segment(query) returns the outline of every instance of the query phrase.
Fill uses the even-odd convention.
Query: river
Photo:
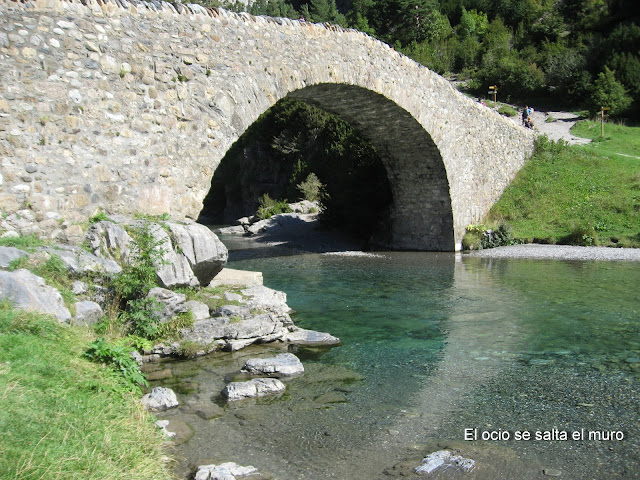
[[[263,271],[265,285],[286,292],[297,326],[329,332],[341,338],[342,345],[328,349],[300,349],[296,352],[305,365],[305,374],[286,380],[287,393],[280,397],[224,405],[217,395],[250,356],[270,356],[282,349],[276,345],[255,346],[232,354],[222,353],[188,361],[172,362],[173,386],[182,385],[182,398],[192,402],[217,402],[225,411],[221,417],[205,420],[179,408],[160,416],[193,428],[193,438],[175,448],[182,466],[231,461],[255,467],[280,479],[329,479],[360,480],[409,476],[425,454],[443,448],[453,448],[477,462],[470,478],[532,479],[553,476],[569,479],[640,478],[640,296],[640,269],[636,262],[609,262],[485,259],[446,253],[382,252],[374,256],[344,256],[324,254],[294,254],[287,250],[244,249],[231,251],[229,268]],[[428,478],[454,478],[461,473],[452,467]]]

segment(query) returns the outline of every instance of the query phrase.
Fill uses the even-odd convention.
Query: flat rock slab
[[[262,378],[244,382],[230,382],[222,391],[222,395],[229,401],[235,401],[250,398],[254,398],[281,393],[285,391],[286,387],[280,380],[272,378]]]
[[[288,353],[282,353],[270,358],[252,358],[247,361],[242,369],[243,372],[259,375],[291,376],[301,374],[305,371],[302,363],[294,354]]]
[[[233,269],[227,268],[223,268],[213,279],[209,284],[210,287],[214,287],[222,285],[233,286],[247,286],[245,287],[259,286],[263,285],[263,276],[261,272],[257,272]]]
[[[284,336],[283,341],[293,344],[312,346],[336,345],[340,343],[340,339],[329,334],[330,333],[321,332],[299,328],[297,328],[289,332]]]

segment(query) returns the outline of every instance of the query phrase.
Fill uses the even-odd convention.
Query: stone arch
[[[288,96],[319,107],[338,116],[349,123],[377,148],[381,154],[393,195],[393,209],[391,213],[390,246],[397,249],[450,251],[455,249],[452,210],[447,176],[441,154],[431,137],[417,121],[405,110],[382,95],[358,86],[326,83],[307,87],[291,92]]]

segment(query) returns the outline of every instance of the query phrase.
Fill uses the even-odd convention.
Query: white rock
[[[231,382],[223,389],[222,394],[228,401],[233,401],[242,400],[248,398],[253,398],[280,393],[285,391],[286,387],[280,380],[272,378],[266,378],[262,379],[255,379],[245,382]]]
[[[149,410],[166,410],[175,407],[179,405],[176,395],[170,388],[160,387],[154,387],[151,392],[143,396],[141,400],[142,405]]]

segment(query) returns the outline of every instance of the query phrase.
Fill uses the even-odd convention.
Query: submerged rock
[[[154,387],[151,392],[143,396],[141,400],[142,405],[147,409],[152,411],[165,410],[175,407],[179,405],[176,395],[170,388],[160,387]]]
[[[229,462],[217,465],[209,465],[199,466],[194,480],[233,480],[244,477],[251,476],[255,478],[255,475],[258,474],[258,470],[252,466],[240,466],[233,462]]]
[[[296,327],[290,331],[283,337],[283,341],[296,345],[317,346],[321,346],[325,345],[327,346],[340,344],[340,339],[331,335],[328,333],[304,329]]]
[[[256,375],[264,375],[291,376],[300,374],[304,372],[304,367],[300,360],[294,355],[290,353],[282,353],[270,358],[252,358],[247,360],[241,371]]]
[[[415,468],[414,472],[421,475],[427,475],[442,467],[448,468],[453,466],[459,469],[463,472],[467,473],[471,471],[475,468],[475,461],[471,459],[456,455],[450,450],[439,450],[428,455],[422,460],[421,465]]]
[[[280,380],[272,378],[260,378],[245,382],[233,382],[226,385],[222,391],[222,395],[229,401],[235,401],[250,398],[254,398],[281,393],[285,391],[286,387]]]

